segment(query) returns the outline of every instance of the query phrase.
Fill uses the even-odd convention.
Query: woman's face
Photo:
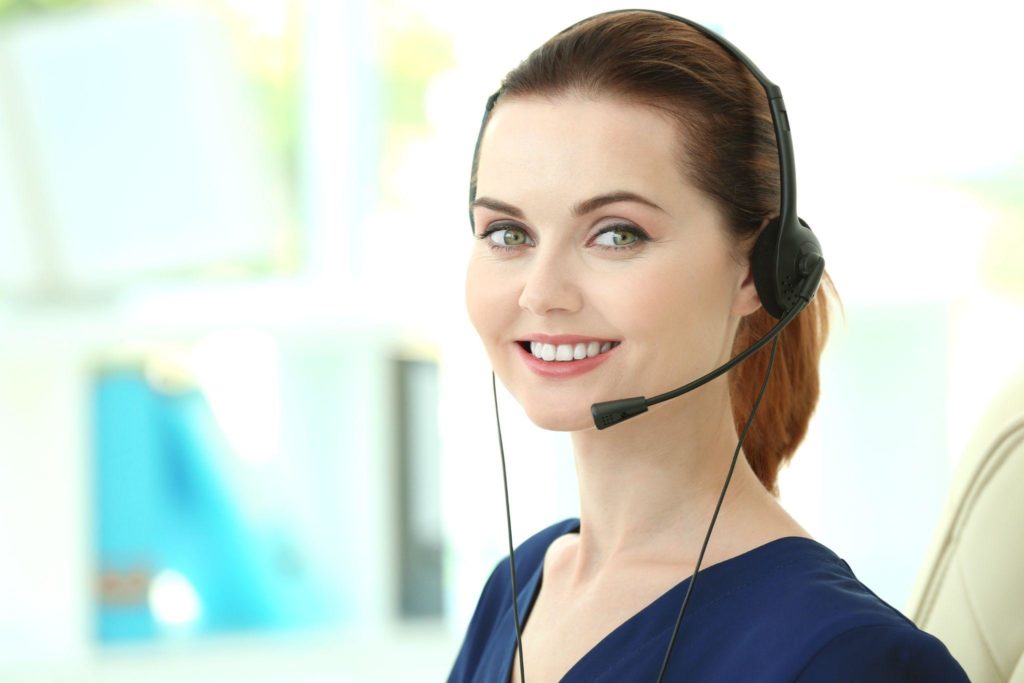
[[[556,430],[593,429],[589,406],[595,402],[663,392],[695,379],[728,359],[738,319],[760,306],[746,264],[739,263],[721,217],[713,203],[682,177],[676,163],[677,138],[674,126],[657,109],[612,99],[589,100],[572,96],[555,99],[523,98],[500,102],[493,111],[481,144],[474,215],[476,239],[468,268],[466,298],[469,315],[486,348],[496,374],[539,427]]]

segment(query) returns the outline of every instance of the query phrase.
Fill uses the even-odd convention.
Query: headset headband
[[[604,16],[627,12],[644,12],[656,14],[686,24],[718,44],[745,66],[763,88],[767,97],[776,140],[780,178],[780,204],[778,216],[764,228],[752,251],[751,258],[757,289],[764,309],[775,318],[780,318],[800,302],[799,292],[815,292],[823,270],[820,245],[807,224],[797,215],[795,163],[789,121],[781,89],[769,80],[748,57],[728,40],[698,23],[667,12],[643,9],[625,9],[601,13],[575,23],[557,34],[561,35],[582,23]],[[474,151],[474,164],[478,162],[481,141],[488,118],[502,91],[500,87],[487,101]],[[476,179],[470,178],[470,222],[472,226],[472,203],[476,197]],[[816,279],[813,283],[805,282],[808,277]]]

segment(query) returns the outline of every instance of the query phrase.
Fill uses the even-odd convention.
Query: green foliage
[[[117,0],[0,0],[0,23],[11,19],[91,6],[106,4]]]
[[[380,176],[381,201],[387,205],[402,205],[403,198],[393,181],[409,144],[418,139],[430,136],[431,132],[426,110],[426,97],[431,81],[439,74],[454,66],[454,56],[450,37],[416,17],[409,17],[408,21],[399,27],[382,27],[378,28],[379,50],[377,57],[376,77],[378,88],[380,122],[378,143],[381,155]]]
[[[378,75],[382,91],[382,111],[388,127],[400,129],[405,133],[425,131],[427,124],[424,104],[427,87],[432,77],[453,66],[454,61],[449,38],[437,33],[425,24],[414,23],[396,32],[382,36],[383,52],[381,56]]]

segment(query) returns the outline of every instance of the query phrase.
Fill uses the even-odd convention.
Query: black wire
[[[703,542],[693,575],[692,575],[674,627],[672,635],[658,676],[657,683],[661,683],[663,679],[685,610],[689,601],[706,548],[734,470],[741,447],[753,420],[762,399],[765,393],[775,358],[778,341],[778,337],[774,338],[771,353],[762,385],[749,417],[740,436],[729,468],[728,473]]]
[[[505,459],[501,434],[501,427],[498,412],[498,402],[496,392],[496,379],[492,369],[492,391],[494,398],[495,413],[501,458],[507,521],[509,556],[511,575],[513,608],[515,624],[517,645],[519,657],[520,681],[525,683],[525,674],[521,636],[521,629],[516,586],[516,573],[514,557],[509,500]]]
[[[689,392],[698,387],[715,379],[728,371],[743,361],[774,339],[796,316],[806,305],[806,300],[803,305],[793,307],[762,337],[742,352],[731,359],[726,363],[708,374],[686,385],[653,397],[646,400],[646,406],[651,406]]]
[[[736,464],[741,448],[765,393],[777,351],[778,337],[772,338],[772,346],[764,380],[747,421],[739,437],[728,472],[700,551],[696,565],[681,606],[657,681],[659,683],[663,680],[675,641],[687,606],[708,544]],[[501,459],[506,511],[513,608],[516,633],[516,640],[519,657],[520,681],[525,683],[525,671],[521,635],[521,625],[519,612],[513,542],[512,538],[510,506],[508,492],[506,467],[496,391],[496,379],[492,369],[492,391],[494,398],[495,414]]]

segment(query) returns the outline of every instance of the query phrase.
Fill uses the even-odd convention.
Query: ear
[[[765,219],[753,237],[742,246],[747,255],[743,260],[740,270],[741,278],[733,300],[731,314],[737,317],[744,317],[753,313],[761,308],[761,302],[757,292],[749,257],[750,248],[770,220]]]
[[[744,276],[735,294],[731,314],[737,317],[744,317],[753,313],[762,307],[754,282],[752,267],[748,264],[743,267]]]

